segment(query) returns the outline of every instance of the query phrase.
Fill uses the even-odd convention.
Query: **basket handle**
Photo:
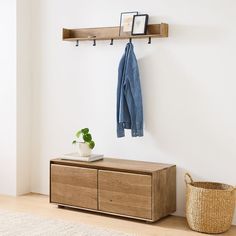
[[[236,199],[236,187],[234,187],[232,193],[234,195],[235,201]]]
[[[185,173],[185,176],[184,177],[186,185],[188,184],[192,184],[194,182],[190,174],[189,173]]]

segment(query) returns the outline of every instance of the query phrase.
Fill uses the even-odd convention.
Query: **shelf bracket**
[[[76,47],[80,46],[79,45],[79,40],[77,40],[76,43]]]
[[[96,46],[96,40],[94,38],[93,42],[93,46]]]
[[[151,37],[149,37],[148,44],[151,44]]]

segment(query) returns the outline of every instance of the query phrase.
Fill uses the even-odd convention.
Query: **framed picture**
[[[132,35],[145,35],[147,31],[147,27],[148,21],[149,16],[146,14],[141,14],[139,15],[135,15],[133,18],[132,31]]]
[[[136,15],[138,15],[138,12],[136,11],[134,12],[125,12],[121,13],[120,18],[120,23],[119,36],[124,36],[131,35],[132,28],[133,22],[133,17]]]

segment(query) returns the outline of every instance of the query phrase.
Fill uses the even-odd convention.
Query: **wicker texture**
[[[187,186],[186,199],[186,214],[187,220],[189,225],[192,230],[207,233],[221,233],[227,231],[231,226],[234,212],[235,204],[235,190],[233,186],[228,185],[219,183],[207,182],[194,182],[189,174],[185,174],[185,181]]]

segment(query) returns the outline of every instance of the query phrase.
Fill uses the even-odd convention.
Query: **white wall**
[[[30,174],[31,166],[30,168],[31,146],[31,122],[32,118],[31,105],[31,89],[32,85],[31,80],[31,0],[18,0],[17,3],[17,194],[19,195],[30,192]]]
[[[83,127],[89,127],[97,144],[95,151],[113,157],[170,163],[176,164],[178,168],[177,174],[178,208],[176,213],[182,215],[184,211],[185,199],[185,189],[183,176],[186,171],[191,173],[196,180],[222,181],[231,184],[236,184],[235,166],[236,162],[236,95],[235,91],[236,85],[235,57],[236,53],[235,0],[205,0],[196,1],[190,0],[151,0],[147,2],[130,0],[111,1],[105,0],[97,1],[59,0],[33,0],[33,11],[33,108],[32,191],[47,194],[49,186],[49,160],[63,153],[71,151],[71,141],[76,130]],[[125,41],[115,41],[113,47],[107,42],[98,42],[96,47],[92,47],[92,42],[83,42],[76,49],[74,43],[62,42],[61,28],[112,26],[119,25],[119,12],[135,10],[151,15],[150,23],[167,22],[170,27],[170,37],[162,39],[154,39],[152,44],[148,45],[146,39],[134,42],[137,57],[139,61],[143,96],[145,125],[145,136],[141,138],[131,138],[128,131],[125,138],[116,139],[116,122],[115,115],[117,72],[118,64],[125,47]]]
[[[4,194],[15,195],[16,193],[16,52],[16,5],[16,0],[0,0],[0,27],[1,31],[0,56],[1,73],[0,80],[0,129],[1,133],[0,138],[0,194]]]
[[[31,147],[30,143],[31,123],[31,97],[30,60],[31,28],[30,24],[31,18],[31,11],[30,0],[15,0],[7,1],[5,0],[0,2],[0,23],[1,29],[0,62],[1,66],[0,91],[0,110],[1,108],[0,125],[1,134],[0,139],[0,194],[14,195],[18,195],[30,192],[30,161]]]

